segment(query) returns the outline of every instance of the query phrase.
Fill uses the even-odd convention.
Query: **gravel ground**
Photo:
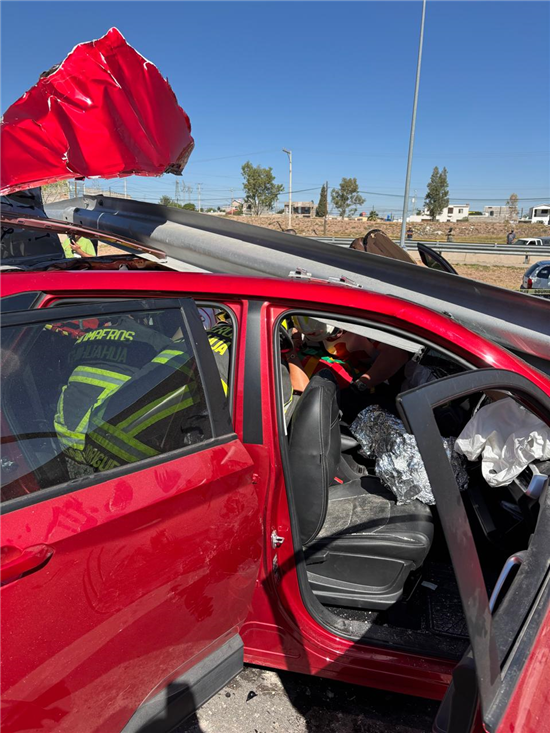
[[[291,673],[273,671],[255,667],[245,667],[244,671],[200,709],[198,713],[177,729],[176,733],[325,733],[330,730],[339,733],[429,733],[438,708],[437,702]]]
[[[510,266],[460,265],[456,263],[454,266],[459,275],[481,281],[485,283],[502,287],[514,290],[518,290],[522,282],[523,276],[528,265],[520,267]]]

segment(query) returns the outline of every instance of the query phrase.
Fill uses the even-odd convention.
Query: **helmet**
[[[315,343],[320,343],[329,336],[334,331],[334,327],[315,319],[307,316],[293,316],[292,320],[295,327],[304,335],[306,342]]]

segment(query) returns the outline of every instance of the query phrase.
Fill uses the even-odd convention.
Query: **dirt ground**
[[[521,267],[499,266],[469,265],[454,265],[460,275],[486,283],[514,290],[518,290],[521,284],[523,275],[527,266]]]
[[[509,222],[481,222],[473,221],[446,223],[426,221],[412,225],[414,239],[445,242],[448,229],[452,225],[455,242],[506,243],[506,235],[512,227]],[[314,218],[293,217],[292,226],[300,236],[318,236],[355,237],[362,236],[372,228],[380,228],[393,239],[399,238],[401,230],[401,222],[354,220],[328,219],[325,233],[324,219]],[[259,226],[282,231],[288,227],[288,217],[281,215],[269,215],[265,216],[232,216],[224,217]],[[513,225],[517,238],[550,236],[550,228],[542,224],[519,223]]]
[[[326,679],[247,666],[244,671],[209,701],[194,715],[176,729],[173,733],[327,733],[331,731],[338,733],[430,733],[438,707],[437,702],[331,681]]]

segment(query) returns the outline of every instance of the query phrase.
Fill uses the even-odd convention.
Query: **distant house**
[[[440,222],[456,222],[469,217],[469,204],[453,204],[444,208],[441,214],[436,217],[436,220]]]
[[[221,207],[223,211],[227,214],[233,214],[240,209],[243,205],[243,198],[239,199],[232,199],[231,204],[228,206]]]
[[[510,220],[511,214],[510,207],[506,205],[502,206],[485,206],[483,212],[483,216],[499,222],[508,221]]]
[[[549,226],[550,221],[550,204],[540,204],[536,206],[529,209],[529,218],[532,224],[533,223],[541,222]]]
[[[439,222],[455,222],[469,218],[469,204],[453,204],[444,208],[442,212],[434,219]],[[411,215],[407,217],[407,221],[411,223],[419,223],[423,221],[431,220],[430,214],[426,209],[419,215]]]
[[[292,203],[292,214],[298,216],[311,217],[315,217],[315,210],[316,206],[313,201],[308,201],[304,202],[300,201],[293,202]],[[284,205],[284,214],[288,216],[288,201]]]

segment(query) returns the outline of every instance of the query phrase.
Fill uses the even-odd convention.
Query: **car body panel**
[[[41,490],[26,481],[27,495],[2,505],[2,731],[41,730],[45,721],[51,721],[59,732],[121,730],[138,708],[158,692],[236,638],[248,614],[260,562],[263,532],[260,498],[267,480],[267,460],[257,460],[265,472],[260,478],[251,455],[234,433],[170,454],[152,464],[132,464],[120,475],[96,474],[91,485],[83,487],[70,483]],[[41,300],[39,314],[49,305],[62,305],[69,290]],[[203,352],[214,361],[204,334]],[[21,561],[28,555],[39,560],[28,566]],[[20,312],[15,319],[24,325],[26,315]],[[50,311],[53,318],[70,307]]]
[[[194,146],[189,119],[180,106],[167,80],[163,78],[157,68],[131,47],[116,28],[111,28],[101,39],[77,45],[61,64],[42,74],[38,82],[5,112],[1,128],[2,157],[0,178],[2,195],[35,186],[86,176],[106,178],[134,175],[158,175],[167,171],[180,174]]]
[[[533,645],[529,650],[524,669],[519,681],[509,700],[502,718],[497,729],[496,733],[513,733],[517,731],[524,733],[541,733],[549,728],[548,713],[550,706],[550,689],[548,685],[548,670],[550,662],[550,611],[541,622],[539,632]]]
[[[44,719],[54,719],[56,731],[88,731],[120,730],[138,706],[149,696],[154,686],[179,675],[211,645],[219,646],[237,631],[248,613],[250,592],[256,580],[260,532],[256,490],[251,481],[251,459],[238,441],[195,454],[12,512],[2,517],[2,545],[22,548],[44,544],[54,551],[47,566],[2,588],[3,724],[4,731],[38,730]]]

